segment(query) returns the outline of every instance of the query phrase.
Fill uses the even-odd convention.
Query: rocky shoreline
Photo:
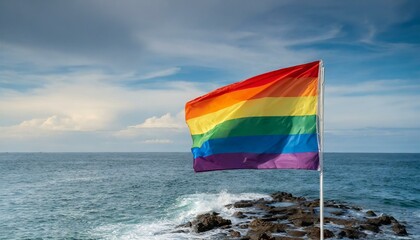
[[[214,212],[198,215],[194,220],[178,226],[176,232],[193,232],[197,234],[210,231],[214,232],[212,239],[274,240],[319,239],[319,200],[308,200],[303,197],[297,197],[285,192],[278,192],[271,194],[271,199],[243,200],[230,204],[224,207],[231,209],[233,213],[231,216],[223,217],[218,213]],[[372,211],[365,211],[358,207],[347,204],[334,201],[326,201],[324,204],[324,239],[359,239],[374,238],[378,237],[384,239],[385,234],[397,236],[407,236],[406,227],[391,216],[382,214],[377,214]]]

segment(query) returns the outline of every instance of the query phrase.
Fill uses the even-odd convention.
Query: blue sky
[[[420,1],[175,1],[0,1],[0,151],[190,151],[191,140],[184,119],[183,110],[185,102],[218,87],[268,71],[311,61],[323,59],[326,69],[325,120],[325,150],[331,152],[420,152]]]

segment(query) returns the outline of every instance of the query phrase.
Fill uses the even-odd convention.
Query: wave
[[[239,194],[230,193],[225,190],[218,193],[199,193],[182,196],[176,199],[174,204],[168,208],[163,210],[166,213],[164,218],[136,224],[126,224],[120,223],[114,224],[110,224],[98,227],[91,231],[92,237],[96,238],[112,240],[123,240],[146,239],[154,240],[189,239],[210,239],[217,235],[217,230],[206,233],[196,234],[192,232],[176,232],[176,226],[191,220],[199,214],[214,211],[219,213],[223,218],[230,218],[235,210],[224,207],[239,200],[251,200],[263,198],[270,199],[270,195],[255,193],[237,193]]]

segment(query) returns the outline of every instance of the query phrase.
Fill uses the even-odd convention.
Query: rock
[[[407,236],[408,234],[406,230],[405,226],[397,222],[393,224],[392,229],[398,236]]]
[[[341,210],[337,211],[333,211],[330,213],[337,216],[341,216],[344,215],[345,212]]]
[[[244,225],[239,225],[239,228],[244,229],[250,228],[249,227],[249,225],[247,224],[242,224]]]
[[[236,208],[244,208],[251,207],[255,204],[251,201],[246,200],[242,200],[238,202],[236,202],[232,205]]]
[[[275,237],[275,240],[302,240],[302,238],[296,237],[285,237],[281,236],[279,237]]]
[[[229,232],[231,237],[237,238],[242,236],[241,235],[240,232],[234,230],[230,230]]]
[[[303,197],[294,197],[291,193],[283,192],[276,192],[278,193],[274,193],[270,196],[274,199],[272,200],[280,202],[286,201],[291,202],[303,201],[307,200]]]
[[[273,216],[274,215],[265,215],[260,219],[264,221],[274,222],[278,220],[283,218],[284,217],[281,215],[282,216],[277,215]],[[285,220],[287,217],[284,218]]]
[[[372,217],[377,216],[375,212],[371,210],[370,210],[366,212],[366,214],[368,217]]]
[[[230,220],[224,219],[214,212],[210,213],[204,214],[197,216],[197,218],[192,223],[192,227],[194,231],[198,233],[207,231],[215,228],[224,226],[232,224]]]
[[[385,215],[384,215],[377,218],[373,218],[367,219],[367,223],[373,225],[379,226],[384,225],[388,225],[392,223],[392,221],[395,221],[395,218]]]
[[[319,207],[320,203],[319,200],[315,200],[313,201],[307,201],[301,204],[304,205],[302,206],[314,208],[315,207]]]
[[[232,216],[238,218],[246,218],[247,216],[242,213],[244,212],[237,211],[239,212],[235,212]]]
[[[295,208],[293,209],[285,207],[275,207],[271,208],[267,210],[266,211],[270,214],[287,214],[291,211],[293,211],[293,213],[297,213],[297,209]]]
[[[288,220],[292,222],[295,226],[300,227],[310,226],[319,221],[318,217],[313,216],[315,215],[300,213],[301,214],[297,213],[299,214],[292,215],[288,217]]]
[[[273,202],[274,201],[263,199],[265,198],[261,198],[257,200],[256,199],[255,203],[260,203],[269,204]]]
[[[358,239],[366,237],[366,234],[357,230],[353,229],[346,228],[340,232],[339,232],[338,236],[342,238],[345,237],[352,239]]]
[[[275,238],[270,235],[272,234],[263,232],[257,232],[251,231],[249,232],[248,232],[247,236],[248,236],[250,240],[275,240]]]
[[[309,239],[320,239],[320,228],[318,227],[311,227],[306,229]],[[324,229],[324,237],[325,239],[335,237],[334,233],[327,229]]]
[[[257,203],[256,202],[255,207],[266,211],[270,210],[274,208],[273,206],[270,206],[264,203]]]
[[[376,225],[367,224],[364,224],[360,225],[359,229],[361,230],[365,230],[377,233],[380,231],[379,227]]]
[[[302,237],[306,235],[306,232],[294,230],[287,230],[287,234],[292,237]]]
[[[249,225],[250,228],[255,232],[272,232],[270,233],[284,232],[287,227],[287,225],[285,224],[276,223],[260,220],[262,219],[254,219]]]

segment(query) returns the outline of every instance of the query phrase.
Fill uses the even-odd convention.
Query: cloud
[[[184,128],[186,127],[185,123],[181,121],[180,117],[173,118],[170,113],[167,113],[160,117],[158,117],[154,116],[146,119],[143,123],[132,126],[129,126],[129,128],[138,128],[136,129],[145,128],[162,128],[177,129]]]
[[[420,85],[406,80],[401,80],[397,79],[393,80],[391,79],[389,80],[380,80],[360,82],[356,82],[350,85],[348,84],[336,85],[328,86],[326,89],[326,94],[335,95],[350,95],[355,94],[364,95],[368,94],[369,95],[375,95],[384,93],[393,94],[398,91],[414,91],[420,89]]]
[[[8,129],[8,131],[3,133],[0,138],[6,138],[10,135],[41,135],[47,131],[51,134],[64,134],[59,131],[101,131],[116,132],[129,126],[134,126],[129,129],[149,128],[147,129],[162,128],[180,129],[185,128],[182,113],[174,116],[170,114],[158,115],[164,112],[169,112],[175,109],[181,109],[187,101],[203,93],[195,84],[183,82],[170,82],[165,85],[165,89],[131,89],[116,85],[108,79],[118,78],[118,75],[111,75],[98,72],[88,72],[84,73],[61,75],[63,74],[48,74],[44,76],[44,86],[22,91],[7,89],[0,89],[0,111],[9,113],[0,119],[0,126],[3,130]],[[139,119],[145,119],[142,123],[136,124]]]
[[[157,78],[165,77],[169,76],[174,75],[180,71],[182,69],[178,67],[172,67],[174,68],[170,68],[154,72],[149,73],[139,77],[139,79],[143,80]]]
[[[97,130],[94,119],[88,118],[91,116],[80,116],[76,118],[61,116],[54,115],[49,117],[26,120],[16,125],[1,127],[0,128],[3,134],[0,138],[18,138],[25,139],[23,138],[46,137],[56,135],[61,135],[67,132],[91,132]]]
[[[416,93],[416,89],[419,89],[419,85],[403,81],[396,80],[394,81],[370,81],[362,83],[351,84],[331,85],[326,85],[325,106],[325,123],[327,131],[339,133],[347,133],[353,129],[370,129],[369,132],[377,134],[378,131],[388,131],[389,128],[395,129],[420,128],[420,122],[417,120],[420,115],[420,96]]]
[[[44,119],[36,119],[28,120],[24,121],[17,126],[19,128],[26,129],[37,128],[46,130],[61,131],[81,131],[92,130],[92,126],[88,126],[84,125],[91,119],[75,119],[67,117],[61,117],[54,115]]]
[[[180,133],[186,133],[186,124],[184,120],[184,111],[181,111],[174,116],[173,117],[171,113],[167,113],[160,116],[154,116],[146,118],[143,122],[139,124],[126,127],[126,128],[116,132],[114,135],[117,137],[127,138],[134,138],[143,137],[143,138],[151,136],[158,137],[156,136],[166,137],[169,135],[176,135]]]

